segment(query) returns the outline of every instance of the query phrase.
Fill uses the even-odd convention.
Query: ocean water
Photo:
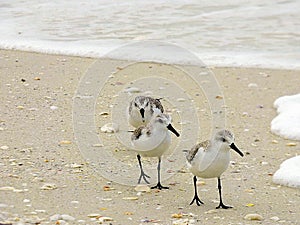
[[[271,131],[276,134],[288,139],[300,141],[300,93],[295,95],[289,96],[283,96],[279,98],[274,102],[274,106],[277,110],[278,115],[272,120],[271,125]],[[279,184],[294,187],[300,188],[300,157],[299,155],[284,161],[276,172],[273,177],[273,182]],[[299,147],[295,149],[296,153],[299,151]]]
[[[101,57],[111,50],[123,45],[152,40],[175,44],[196,54],[205,64],[213,66],[232,66],[300,69],[300,0],[254,0],[250,1],[242,0],[231,1],[191,0],[153,1],[141,0],[137,1],[105,0],[98,1],[90,0],[78,0],[68,1],[54,0],[50,1],[40,0],[12,0],[0,2],[0,48],[84,56]],[[178,53],[175,48],[168,53],[169,61],[176,61]],[[143,60],[143,51],[138,51],[142,54],[135,54],[136,60]],[[113,55],[118,59],[118,54]]]

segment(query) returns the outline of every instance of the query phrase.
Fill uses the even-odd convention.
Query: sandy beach
[[[176,81],[182,85],[182,91],[192,99],[202,127],[200,140],[209,137],[211,124],[207,122],[211,118],[208,102],[204,99],[206,94],[198,90],[194,83],[182,76],[179,70],[170,66],[152,63],[142,63],[124,68],[118,68],[118,72],[113,74],[96,101],[96,110],[95,121],[98,134],[105,146],[112,151],[115,157],[137,170],[135,174],[127,174],[132,181],[132,185],[124,185],[114,179],[105,178],[87,162],[76,142],[73,126],[73,101],[83,76],[97,59],[44,54],[16,51],[0,50],[0,97],[1,101],[0,116],[0,224],[98,224],[102,222],[106,224],[232,224],[300,224],[300,190],[272,184],[272,176],[283,161],[299,154],[300,143],[279,137],[270,132],[270,123],[277,114],[272,104],[279,96],[299,94],[299,71],[252,68],[211,68],[220,86],[221,93],[216,93],[216,99],[225,100],[226,116],[226,127],[235,133],[236,143],[246,155],[242,158],[232,151],[232,163],[222,177],[224,203],[235,207],[227,210],[215,209],[218,203],[217,179],[204,180],[199,179],[198,189],[200,197],[205,204],[201,206],[189,205],[193,195],[192,175],[184,167],[177,171],[165,171],[163,176],[171,174],[170,178],[163,182],[171,188],[163,191],[137,192],[134,188],[137,181],[138,168],[134,154],[123,147],[114,134],[101,133],[100,127],[111,120],[111,116],[119,117],[114,110],[118,107],[117,95],[128,86],[127,79],[137,80],[141,74],[165,75],[165,79]],[[162,96],[165,100],[167,111],[172,113],[175,127],[182,131],[179,121],[182,109],[173,107],[171,97]],[[121,63],[115,60],[103,59],[101,64],[117,68]],[[254,213],[259,214],[263,219],[256,221],[244,220],[245,215]],[[188,98],[180,99],[176,98],[178,102],[190,103]],[[122,126],[117,134],[128,135]],[[101,67],[97,74],[108,71],[107,67]],[[156,161],[144,159],[146,163],[155,165]],[[174,139],[173,147],[182,141]],[[171,82],[166,82],[162,86],[172,86]],[[181,93],[175,89],[169,95]],[[184,155],[175,155],[175,159]]]

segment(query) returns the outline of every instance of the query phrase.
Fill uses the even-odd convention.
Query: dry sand
[[[270,122],[277,115],[273,105],[274,100],[281,96],[299,93],[299,71],[246,68],[212,68],[224,95],[217,97],[226,102],[226,126],[235,133],[237,144],[247,155],[243,158],[232,152],[232,163],[223,176],[223,198],[225,203],[235,207],[227,210],[215,209],[218,203],[217,180],[211,179],[200,182],[198,187],[200,198],[206,203],[201,206],[189,205],[193,195],[192,175],[183,168],[179,172],[171,171],[173,176],[163,183],[170,186],[170,190],[157,191],[152,189],[150,193],[138,193],[133,189],[138,177],[128,174],[132,179],[132,186],[122,185],[112,176],[112,180],[105,179],[89,165],[81,154],[74,137],[72,116],[73,110],[73,99],[81,79],[95,59],[0,50],[1,85],[0,138],[0,224],[34,223],[39,224],[98,224],[104,216],[113,218],[107,224],[250,224],[258,223],[265,224],[300,224],[300,191],[296,189],[280,186],[272,183],[272,175],[283,161],[299,153],[299,142],[294,146],[286,146],[291,142],[270,133]],[[101,133],[99,128],[111,118],[112,105],[118,105],[114,101],[120,91],[129,86],[126,82],[128,76],[138,77],[144,74],[172,74],[168,79],[173,79],[183,85],[183,89],[192,99],[199,116],[199,120],[203,127],[200,139],[206,138],[210,132],[209,125],[204,122],[212,118],[207,108],[207,101],[203,101],[203,93],[195,88],[193,83],[181,76],[179,71],[170,66],[148,63],[141,63],[133,67],[119,68],[119,73],[114,74],[97,100],[96,111],[96,123],[98,134],[103,140],[104,145],[108,146],[116,158],[121,159],[134,169],[138,170],[134,155],[115,140],[114,135]],[[172,101],[163,100],[168,110],[173,114],[174,124],[179,130],[183,129],[178,122],[180,114],[172,105]],[[260,221],[248,221],[243,218],[250,213],[258,213],[264,218]],[[102,60],[105,64],[117,67],[118,61]],[[155,165],[156,160],[146,160],[143,162]],[[177,102],[190,102],[186,98]],[[89,218],[88,214],[95,214],[95,218]],[[108,68],[100,68],[99,74]],[[165,100],[173,94],[169,92]],[[64,216],[51,217],[56,214]],[[176,139],[175,145],[181,141]],[[120,128],[120,133],[126,133]],[[57,222],[61,217],[63,221]]]

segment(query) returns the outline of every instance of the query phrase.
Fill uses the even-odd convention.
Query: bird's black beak
[[[180,135],[170,123],[167,127],[167,129],[174,133],[178,138]]]
[[[144,119],[144,115],[145,111],[144,108],[141,108],[140,111],[140,113],[143,119]]]
[[[242,158],[244,155],[237,147],[233,142],[230,146],[230,148],[237,152]]]

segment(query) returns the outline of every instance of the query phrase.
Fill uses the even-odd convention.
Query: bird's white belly
[[[162,156],[165,151],[170,147],[171,142],[171,138],[169,134],[167,132],[166,136],[155,148],[146,150],[142,150],[142,149],[137,152],[142,156],[147,157],[158,157]]]
[[[212,158],[210,158],[208,154],[207,157],[203,157],[203,159],[194,161],[190,167],[190,171],[196,176],[203,178],[209,178],[220,177],[223,172],[228,168],[230,159],[230,154],[227,152],[219,152],[217,155]]]

